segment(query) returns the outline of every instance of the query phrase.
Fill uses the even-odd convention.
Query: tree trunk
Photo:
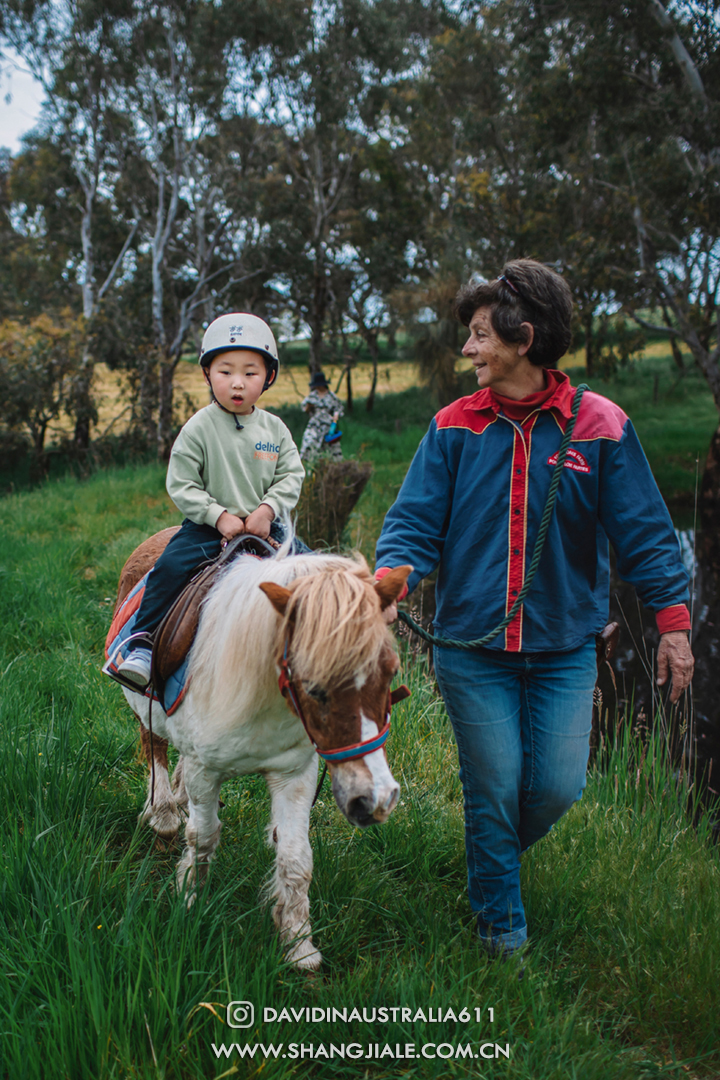
[[[153,416],[157,392],[157,383],[155,379],[155,359],[153,353],[146,353],[139,361],[140,375],[137,398],[139,425],[147,441],[148,449],[152,446],[156,439],[157,429]]]
[[[394,353],[397,347],[397,335],[398,323],[395,316],[391,314],[391,316],[387,332],[387,346],[389,352]]]
[[[173,377],[176,363],[164,356],[160,362],[158,385],[157,455],[159,461],[165,461],[169,459],[172,442],[173,383]]]
[[[347,376],[346,389],[347,390],[346,399],[347,413],[353,413],[353,402],[352,379],[351,373],[352,365],[352,357],[348,356],[346,367]]]
[[[582,316],[582,322],[585,338],[585,353],[586,373],[588,377],[592,377],[595,373],[594,368],[595,364],[594,345],[592,330],[593,322],[593,316],[592,311]]]
[[[378,333],[373,334],[369,334],[366,339],[371,355],[373,368],[372,383],[366,402],[366,411],[370,412],[373,409],[378,378]]]
[[[94,370],[94,361],[90,353],[89,347],[86,342],[83,354],[80,370],[75,378],[72,393],[72,406],[75,418],[75,425],[73,441],[74,449],[81,454],[87,453],[90,442],[90,432],[91,424],[97,420],[97,414],[92,395],[91,389]]]
[[[720,533],[720,426],[710,440],[701,487],[701,518],[704,532],[713,530]]]
[[[720,573],[720,425],[712,437],[708,451],[701,483],[700,504],[700,515],[705,553],[716,575]]]
[[[671,335],[670,339],[670,343],[673,359],[679,371],[685,376],[686,371],[682,353],[679,347],[677,337]]]
[[[311,316],[311,333],[309,359],[309,368],[311,376],[322,369],[323,342],[325,315],[327,300],[327,284],[325,278],[324,267],[316,260],[314,279],[314,292]]]
[[[30,467],[30,477],[31,481],[40,481],[46,479],[49,471],[49,459],[44,445],[48,423],[48,420],[41,420],[31,430],[33,445],[33,452]]]

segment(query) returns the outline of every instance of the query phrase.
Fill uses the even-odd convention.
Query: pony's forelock
[[[286,639],[290,641],[293,675],[319,687],[339,686],[353,682],[359,686],[365,682],[370,671],[377,663],[380,652],[391,640],[385,624],[379,619],[380,603],[364,558],[358,556],[322,573],[299,577],[290,588],[291,595],[282,624],[278,644],[278,656],[283,653]]]

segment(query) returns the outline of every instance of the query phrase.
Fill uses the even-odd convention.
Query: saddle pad
[[[139,608],[143,598],[148,573],[135,586],[127,596],[114,618],[107,636],[105,647],[106,664],[103,670],[114,673],[118,666],[125,658],[124,644],[133,632]],[[156,692],[153,697],[163,708],[167,715],[171,715],[181,704],[187,688],[187,673],[188,661],[186,657],[178,669],[167,678],[161,699]],[[150,691],[146,690],[145,696],[150,697]]]

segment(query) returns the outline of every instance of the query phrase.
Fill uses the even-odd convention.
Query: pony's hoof
[[[149,799],[139,817],[139,821],[150,826],[161,839],[168,841],[175,839],[178,833],[181,819],[176,805],[168,803],[151,805]]]
[[[285,958],[299,970],[304,971],[315,971],[319,970],[322,964],[322,955],[308,938],[295,943],[287,954]]]
[[[186,909],[190,910],[196,901],[197,897],[197,885],[196,876],[193,868],[189,869],[181,866],[178,870],[176,875],[175,884],[176,893],[184,902]]]

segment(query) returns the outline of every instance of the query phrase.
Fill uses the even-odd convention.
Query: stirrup
[[[116,669],[112,670],[111,665],[115,664],[119,654],[125,651],[128,644],[134,641],[144,645],[152,651],[154,643],[153,635],[143,632],[138,632],[127,637],[118,648],[113,656],[109,657],[101,671],[124,688],[140,695],[145,695],[148,689],[152,687],[152,677],[145,686],[141,687],[124,676]]]

